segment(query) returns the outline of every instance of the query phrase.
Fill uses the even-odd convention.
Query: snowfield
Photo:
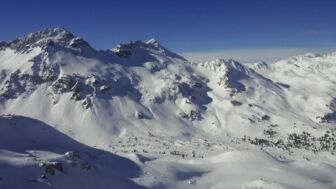
[[[277,189],[336,188],[336,53],[321,55],[309,53],[270,63],[243,64],[231,59],[222,59],[206,62],[191,62],[167,49],[154,39],[147,41],[132,41],[104,51],[94,49],[83,39],[75,36],[64,28],[43,29],[12,41],[0,43],[0,188],[138,188],[252,188]]]

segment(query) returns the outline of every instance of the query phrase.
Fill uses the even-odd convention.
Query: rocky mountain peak
[[[9,42],[7,46],[19,52],[26,52],[37,46],[42,48],[46,48],[46,47],[58,45],[64,47],[78,48],[83,47],[90,47],[90,46],[86,41],[81,38],[74,36],[71,32],[64,28],[46,28],[39,31],[31,33],[23,37],[14,40],[10,42]]]
[[[154,38],[149,39],[146,43],[146,44],[150,44],[158,46],[160,46],[160,43]]]
[[[140,54],[146,55],[144,54],[149,54],[176,59],[183,60],[181,61],[186,61],[186,59],[175,53],[167,49],[159,43],[156,39],[152,38],[146,42],[141,40],[131,41],[125,44],[119,44],[114,48],[110,50],[112,51],[122,58],[126,58],[130,57],[134,54],[138,59]],[[144,58],[149,60],[151,59],[149,58]],[[144,57],[140,58],[143,59],[143,58]]]

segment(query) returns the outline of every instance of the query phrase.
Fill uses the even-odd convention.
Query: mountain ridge
[[[28,35],[24,38],[21,47],[29,48],[29,51],[16,54],[5,49],[0,51],[0,55],[7,58],[1,60],[0,67],[3,71],[4,81],[1,88],[2,100],[6,105],[7,99],[21,99],[22,94],[29,95],[34,93],[38,88],[47,86],[47,91],[48,100],[57,105],[66,95],[71,94],[67,99],[82,104],[83,108],[98,111],[97,107],[101,100],[110,103],[114,103],[112,99],[129,98],[133,105],[129,107],[134,114],[141,114],[145,117],[152,118],[156,117],[152,107],[164,109],[171,105],[177,109],[168,111],[174,112],[171,119],[176,121],[175,125],[182,128],[194,127],[204,120],[204,116],[217,117],[219,115],[208,115],[209,106],[215,110],[214,99],[210,96],[212,94],[225,103],[244,101],[254,101],[262,97],[266,94],[282,103],[279,107],[286,105],[291,106],[285,96],[291,85],[272,76],[274,69],[280,69],[273,66],[280,63],[262,64],[266,69],[261,71],[250,65],[244,65],[232,59],[220,59],[213,61],[201,63],[192,63],[163,47],[154,38],[146,42],[140,40],[120,45],[114,49],[101,52],[91,48],[89,44],[80,43],[77,47],[73,41],[79,39],[67,30],[62,28],[46,29]],[[40,43],[49,47],[49,43],[43,43],[50,40],[58,42],[66,48],[64,49],[55,48],[52,50],[41,48]],[[308,60],[325,57],[309,54],[284,60],[288,62],[302,60],[302,57]],[[250,122],[256,122],[257,118],[244,118],[241,123],[245,125]],[[224,117],[222,121],[217,122],[217,129],[227,125]],[[8,62],[8,58],[14,58],[15,64]],[[146,121],[140,119],[142,123],[151,122],[153,118]],[[135,103],[141,110],[134,110]],[[232,110],[242,107],[234,105]],[[163,115],[155,120],[160,121]],[[72,49],[81,49],[84,51],[77,51]],[[327,112],[327,108],[319,108]],[[99,116],[91,112],[93,117]],[[14,65],[20,65],[17,69]],[[90,123],[95,124],[96,120]],[[117,126],[119,131],[121,126]],[[257,110],[262,112],[266,110]],[[111,112],[107,114],[115,114]]]
[[[326,55],[305,54],[271,63],[244,64],[229,58],[203,62],[191,62],[164,47],[156,40],[143,41],[139,40],[119,45],[115,48],[101,51],[95,50],[84,40],[61,28],[32,33],[21,40],[0,44],[0,128],[4,145],[0,149],[0,187],[28,186],[32,188],[58,187],[91,188],[98,186],[106,188],[112,185],[122,188],[210,188],[214,186],[227,186],[228,179],[237,188],[265,187],[270,188],[307,188],[311,187],[334,188],[334,167],[336,148],[336,57],[333,53]],[[292,181],[290,187],[287,181],[294,176],[301,179],[299,183]],[[87,184],[77,185],[84,177]],[[16,175],[20,175],[20,182],[16,182]],[[324,168],[316,172],[316,167]],[[241,172],[249,173],[242,177]]]

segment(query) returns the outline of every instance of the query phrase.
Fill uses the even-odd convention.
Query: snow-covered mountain
[[[0,167],[5,167],[10,172],[0,171],[0,186],[12,187],[13,181],[7,180],[6,176],[13,177],[21,166],[25,166],[24,177],[35,177],[31,188],[51,186],[57,188],[65,188],[64,182],[72,180],[71,188],[76,188],[77,180],[85,173],[71,168],[69,154],[81,154],[98,167],[104,165],[121,167],[109,162],[120,161],[125,168],[123,175],[109,181],[104,179],[113,174],[109,169],[98,168],[87,179],[109,185],[121,179],[120,186],[126,188],[146,187],[179,188],[194,187],[203,188],[216,187],[216,183],[220,182],[219,188],[259,187],[272,188],[305,188],[310,185],[292,183],[287,185],[276,176],[269,181],[259,178],[268,176],[263,172],[256,181],[252,179],[252,175],[235,181],[224,182],[216,178],[221,174],[230,176],[229,172],[216,168],[216,164],[225,166],[237,156],[237,166],[251,156],[251,163],[263,167],[263,160],[308,182],[314,177],[319,188],[335,188],[336,180],[326,176],[336,173],[335,167],[321,170],[325,176],[319,180],[313,175],[304,175],[306,170],[312,170],[312,164],[304,168],[297,164],[293,168],[283,167],[280,162],[303,158],[318,159],[313,163],[329,164],[336,163],[333,154],[336,149],[336,54],[320,55],[309,53],[273,63],[243,64],[231,59],[221,59],[200,63],[190,62],[176,53],[171,52],[154,39],[147,41],[132,41],[104,51],[94,49],[83,39],[74,35],[64,28],[42,30],[12,41],[0,43],[0,114],[4,114],[0,120],[1,131],[0,148]],[[55,158],[69,171],[69,177],[61,176],[51,179],[35,178],[39,171],[44,171]],[[46,164],[39,169],[33,166],[42,162]],[[140,170],[137,175],[130,166]],[[92,188],[91,184],[78,186]],[[197,177],[202,184],[196,185]],[[113,154],[123,155],[125,158],[118,157]],[[57,171],[57,175],[68,174]],[[33,185],[37,182],[47,185]],[[133,177],[133,181],[125,181]],[[256,150],[261,146],[263,150]],[[238,173],[232,173],[232,177]]]

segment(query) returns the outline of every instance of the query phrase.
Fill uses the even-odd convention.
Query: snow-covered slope
[[[299,112],[314,122],[321,123],[331,122],[335,125],[336,116],[335,110],[336,101],[335,97],[336,87],[335,83],[336,79],[335,75],[336,71],[336,54],[334,53],[324,55],[320,55],[311,53],[297,56],[284,60],[270,64],[263,64],[265,66],[255,65],[258,72],[286,87],[287,88],[285,96],[288,100],[295,112]]]
[[[144,171],[135,181],[147,187],[181,187],[170,183],[176,180],[189,180],[189,176],[179,176],[179,171],[172,170],[167,177],[156,176],[164,174],[162,169],[157,170],[165,164],[174,167],[179,165],[170,162],[179,161],[182,165],[187,162],[177,158],[206,159],[192,161],[201,167],[202,175],[208,172],[225,173],[216,170],[203,168],[208,164],[214,165],[211,159],[233,150],[240,155],[257,156],[264,160],[282,153],[285,159],[296,154],[294,159],[307,158],[311,153],[330,154],[316,159],[324,159],[336,151],[336,54],[321,55],[309,54],[294,57],[274,63],[262,63],[245,65],[231,59],[220,59],[208,62],[193,63],[170,51],[154,39],[147,41],[132,41],[104,51],[94,49],[83,39],[75,36],[64,28],[42,30],[12,41],[0,43],[0,114],[14,114],[43,122],[79,143],[62,148],[73,151],[79,151],[84,144],[122,155],[136,163]],[[27,150],[40,150],[61,155],[66,152],[54,151],[54,143],[49,143],[46,137],[38,141],[47,148],[31,148],[31,143],[25,141],[23,146],[10,146],[8,141],[1,141],[3,150],[18,153],[23,157]],[[254,180],[251,186],[255,184],[265,187],[272,185],[264,180]],[[12,130],[6,131],[10,137],[2,140],[12,140],[17,133]],[[35,132],[22,132],[22,138],[33,136]],[[279,181],[274,187],[288,187]],[[329,179],[330,187],[335,186],[335,180]],[[259,152],[254,146],[263,146],[263,151]],[[200,186],[207,187],[216,185],[209,183]],[[237,186],[242,186],[242,180],[237,180]],[[40,133],[47,126],[39,126]],[[137,176],[131,174],[124,177],[131,178]],[[22,152],[15,152],[17,148],[21,148]],[[328,169],[326,175],[335,170]],[[24,118],[14,116],[14,120]],[[2,118],[6,124],[8,118]],[[293,184],[287,188],[297,186]]]
[[[128,159],[113,155],[110,153],[81,144],[56,130],[52,127],[40,121],[25,117],[19,116],[5,116],[0,118],[0,142],[1,146],[0,155],[0,188],[36,188],[96,188],[94,187],[105,188],[112,183],[114,187],[121,188],[144,188],[128,179],[140,175],[140,169],[136,165]]]

